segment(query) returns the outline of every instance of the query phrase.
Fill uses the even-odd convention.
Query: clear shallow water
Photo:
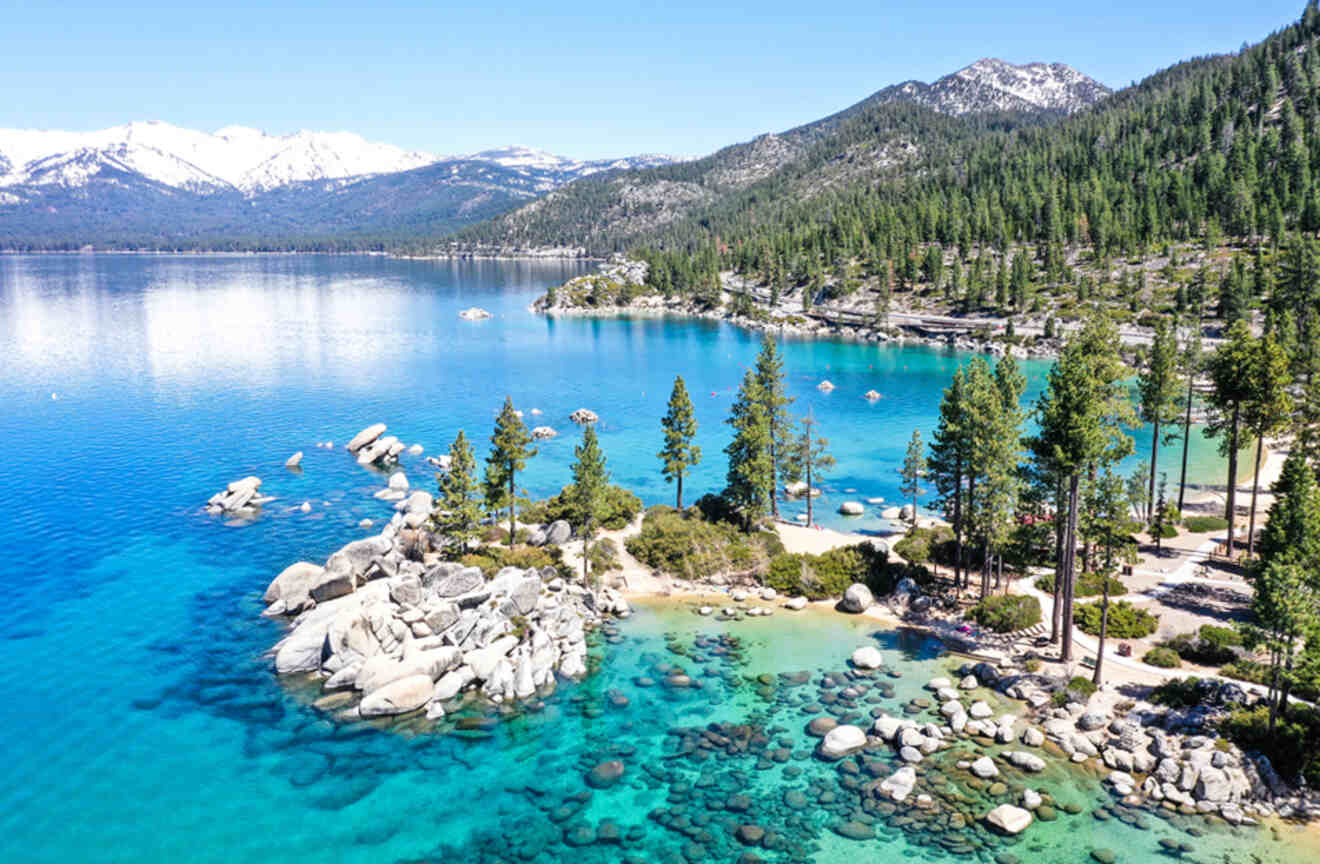
[[[581,791],[590,753],[632,746],[626,783],[595,794],[578,820],[642,827],[644,836],[628,849],[651,861],[681,851],[684,839],[647,817],[698,764],[660,780],[643,771],[674,747],[664,730],[722,720],[781,725],[801,750],[803,715],[793,703],[766,702],[749,682],[675,695],[633,683],[659,656],[673,662],[662,634],[719,629],[686,613],[646,610],[620,628],[621,644],[600,646],[601,673],[579,687],[564,687],[543,713],[499,726],[488,740],[422,737],[334,727],[275,681],[261,655],[279,636],[279,625],[259,619],[259,594],[274,573],[298,557],[319,560],[355,535],[357,520],[390,512],[370,496],[385,477],[352,464],[341,444],[368,421],[385,420],[403,439],[439,453],[461,426],[482,445],[504,393],[565,433],[532,462],[525,485],[542,495],[566,482],[574,435],[566,414],[581,405],[597,411],[615,479],[655,502],[671,494],[655,473],[656,430],[674,372],[685,374],[695,398],[707,460],[690,490],[715,489],[722,475],[723,418],[757,337],[717,325],[659,321],[544,321],[524,311],[539,290],[578,271],[562,265],[404,263],[371,257],[0,257],[0,434],[8,445],[0,476],[8,500],[0,522],[1,580],[7,601],[0,609],[0,744],[7,764],[0,788],[0,833],[11,861],[280,861],[492,860],[498,837],[523,831],[545,841],[528,860],[620,860],[618,847],[567,851],[547,803]],[[813,404],[840,461],[829,497],[897,496],[895,472],[914,424],[929,432],[940,391],[960,356],[928,350],[791,341],[784,349],[800,411]],[[933,650],[831,615],[728,625],[746,638],[744,662],[722,669],[742,675],[833,668],[859,643],[873,637],[906,674],[884,705],[893,709],[940,666]],[[199,513],[198,506],[225,481],[256,472],[277,500],[249,527],[232,528]],[[821,810],[807,826],[790,826],[817,862],[844,861],[862,848],[824,828],[836,816]],[[1028,837],[1083,854],[1098,829],[1080,817],[1041,827]],[[735,758],[718,781],[778,796],[779,774]],[[462,323],[456,311],[477,303],[497,314],[492,322]],[[1158,830],[1113,829],[1127,830],[1144,857]],[[926,854],[909,840],[889,839],[887,854]],[[833,778],[834,768],[796,759],[806,775]],[[299,475],[280,467],[294,449],[307,454]],[[430,477],[415,457],[403,463],[417,486]],[[711,848],[716,861],[736,858],[726,836]],[[610,687],[629,697],[627,709],[606,708]],[[825,376],[839,387],[827,397],[813,388]],[[874,406],[859,397],[872,386],[886,395]],[[1045,366],[1028,366],[1034,393]],[[341,446],[330,452],[312,446],[327,438]],[[828,501],[819,512],[839,525]]]

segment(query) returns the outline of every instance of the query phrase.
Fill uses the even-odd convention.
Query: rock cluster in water
[[[452,562],[429,563],[420,552],[422,532],[413,530],[429,512],[429,494],[426,505],[397,512],[380,535],[353,541],[331,555],[324,565],[299,561],[275,577],[263,596],[267,616],[294,616],[291,632],[274,648],[274,667],[279,674],[309,673],[322,679],[322,707],[335,707],[343,719],[403,714],[425,709],[430,718],[442,717],[472,691],[494,703],[536,699],[555,687],[556,674],[577,679],[587,672],[586,631],[606,612],[627,614],[627,602],[607,589],[596,595],[584,586],[564,580],[555,568],[529,569],[505,567],[488,580],[480,569]]]
[[[259,477],[250,476],[229,483],[225,489],[212,496],[205,505],[206,512],[216,515],[229,515],[247,518],[252,518],[259,514],[262,505],[274,499],[269,496],[260,496],[259,491],[262,482]]]
[[[349,451],[355,454],[358,464],[385,466],[397,463],[399,455],[407,450],[419,455],[424,449],[415,444],[410,448],[395,436],[384,434],[387,428],[385,423],[375,423],[365,428],[352,438],[346,446]]]

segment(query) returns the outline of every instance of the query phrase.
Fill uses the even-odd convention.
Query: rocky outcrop
[[[252,518],[259,515],[261,505],[275,499],[268,496],[260,496],[259,491],[262,482],[259,477],[250,476],[227,484],[226,489],[210,497],[205,506],[206,512],[216,515],[229,515],[247,518]]]
[[[531,435],[534,440],[545,440],[553,438],[557,436],[557,431],[551,427],[547,426],[537,426],[531,430]]]
[[[458,315],[461,319],[470,321],[479,320],[483,320],[493,318],[492,313],[480,307],[470,307],[459,312]]]
[[[840,504],[838,511],[840,514],[848,516],[860,516],[864,514],[865,510],[864,506],[861,502],[855,501],[845,501]]]
[[[570,414],[570,420],[575,423],[581,425],[599,422],[599,418],[597,414],[589,409],[579,408]]]
[[[627,615],[627,602],[607,589],[598,597],[584,586],[565,582],[551,567],[543,571],[505,567],[488,580],[480,569],[451,562],[428,564],[410,557],[410,516],[429,514],[430,494],[415,491],[379,535],[349,542],[322,565],[300,561],[279,574],[266,589],[267,615],[295,615],[290,632],[273,650],[278,674],[308,673],[321,677],[325,691],[344,691],[360,699],[343,713],[347,717],[378,717],[426,710],[428,717],[439,718],[466,697],[498,702],[530,700],[554,687],[556,676],[579,677],[587,672],[585,635],[605,609]]]

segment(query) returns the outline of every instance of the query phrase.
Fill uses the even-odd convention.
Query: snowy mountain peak
[[[165,185],[191,189],[232,187],[247,194],[295,182],[385,173],[411,169],[436,162],[437,156],[369,141],[351,132],[302,132],[280,136],[241,126],[227,126],[213,134],[182,128],[158,121],[138,121],[91,132],[2,129],[0,138],[0,187],[33,183],[80,186],[99,173],[98,164],[106,170],[131,170]],[[58,169],[61,164],[70,166],[66,172]]]
[[[986,111],[1046,111],[1070,114],[1095,104],[1113,91],[1064,63],[1041,63],[1013,64],[997,58],[983,58],[930,84],[910,80],[877,93],[881,99],[912,101],[943,113],[955,115]]]

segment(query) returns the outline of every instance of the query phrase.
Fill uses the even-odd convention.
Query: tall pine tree
[[[676,376],[666,414],[662,420],[664,446],[657,455],[662,464],[662,473],[666,481],[676,483],[676,508],[681,510],[683,506],[683,482],[689,471],[701,461],[701,448],[692,443],[697,430],[697,425],[692,404],[681,376]]]
[[[515,543],[516,474],[525,469],[527,460],[537,455],[537,450],[529,446],[532,440],[530,433],[514,408],[511,398],[506,396],[505,404],[497,418],[492,436],[492,447],[488,457],[484,480],[485,499],[489,509],[494,512],[508,507],[510,547]]]

